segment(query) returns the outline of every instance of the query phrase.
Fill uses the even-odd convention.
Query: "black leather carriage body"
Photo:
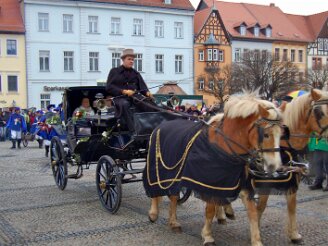
[[[134,116],[135,134],[138,136],[146,136],[151,135],[152,131],[159,125],[163,122],[182,118],[183,117],[179,115],[174,113],[158,112],[143,112],[141,113],[135,113]]]

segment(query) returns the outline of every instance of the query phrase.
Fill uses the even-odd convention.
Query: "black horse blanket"
[[[144,187],[148,196],[153,197],[168,195],[177,195],[183,186],[191,189],[199,195],[202,200],[213,201],[222,203],[236,199],[246,179],[245,168],[245,161],[238,157],[228,154],[215,144],[209,142],[208,137],[208,126],[201,122],[196,123],[191,121],[183,120],[172,120],[174,121],[164,122],[153,131],[150,141],[146,168],[144,169],[143,178]]]

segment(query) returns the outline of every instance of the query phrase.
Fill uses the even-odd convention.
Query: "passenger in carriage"
[[[148,107],[147,104],[140,103],[136,103],[133,99],[133,95],[138,92],[147,97],[152,99],[152,95],[149,90],[140,73],[133,68],[134,61],[135,55],[133,49],[124,49],[121,57],[122,61],[122,65],[116,68],[112,68],[108,76],[106,89],[109,95],[114,97],[113,101],[114,101],[116,112],[115,117],[123,120],[123,124],[126,124],[130,132],[134,132],[133,112],[131,111],[131,107],[133,104],[138,112],[150,112],[155,111],[152,107]]]
[[[86,97],[82,99],[81,106],[75,109],[72,116],[74,117],[77,116],[78,112],[83,115],[82,116],[82,117],[93,116],[95,115],[95,113],[91,106],[90,107],[90,102],[89,98]]]

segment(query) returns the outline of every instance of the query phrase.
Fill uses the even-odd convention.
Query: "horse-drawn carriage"
[[[122,184],[141,181],[140,174],[142,173],[147,154],[148,141],[151,133],[154,128],[162,122],[184,117],[167,109],[158,107],[159,112],[152,112],[134,113],[135,132],[131,133],[125,129],[120,120],[115,118],[114,113],[113,106],[106,106],[111,99],[106,96],[107,94],[105,87],[88,87],[73,87],[66,89],[63,98],[63,106],[66,128],[66,140],[62,142],[58,136],[51,138],[50,151],[51,166],[56,184],[60,190],[64,190],[67,184],[67,179],[78,179],[82,177],[84,169],[89,169],[90,165],[97,164],[96,171],[96,185],[99,198],[103,207],[112,213],[117,212],[120,206],[122,194]],[[80,115],[73,115],[74,110],[80,106],[80,103],[83,98],[88,98],[96,113],[92,116],[81,117]],[[182,189],[180,202],[185,201],[190,194],[190,190]],[[76,172],[72,174],[68,174],[68,166],[72,166],[76,167]]]

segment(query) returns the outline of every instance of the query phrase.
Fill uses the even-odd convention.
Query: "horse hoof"
[[[205,246],[216,246],[215,242],[208,242],[203,245]]]
[[[218,224],[222,225],[226,225],[227,223],[226,219],[219,219],[217,220]]]
[[[176,226],[178,227],[173,227],[171,228],[172,232],[177,233],[182,233],[182,229],[181,226]]]
[[[298,239],[291,239],[291,242],[294,244],[302,244],[303,240],[304,239],[300,238]]]
[[[152,223],[156,222],[157,218],[156,215],[153,219],[151,215],[149,215],[148,218],[151,223]]]
[[[230,214],[226,213],[226,217],[231,220],[235,220],[236,218],[234,214]]]

